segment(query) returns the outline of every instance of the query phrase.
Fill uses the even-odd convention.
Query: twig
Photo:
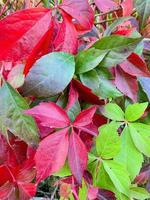
[[[43,1],[41,0],[34,6],[36,7]]]
[[[119,7],[113,10],[107,11],[109,12],[95,14],[95,17],[99,16],[103,16],[117,11],[122,9],[123,8]]]
[[[114,21],[116,18],[111,18],[113,19],[108,19],[100,21],[101,22],[97,22],[93,23],[96,25],[101,24],[108,22]]]
[[[55,195],[58,188],[58,185],[57,185],[54,190],[51,196],[50,200],[53,200]]]
[[[0,18],[2,16],[5,11],[7,6],[10,1],[11,0],[7,0],[0,13]]]

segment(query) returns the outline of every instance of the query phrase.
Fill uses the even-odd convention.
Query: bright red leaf
[[[68,151],[68,128],[61,130],[50,135],[40,142],[39,146],[36,153],[35,157],[37,172],[37,182],[39,182],[42,180],[43,180],[54,173],[60,170],[63,166],[66,160],[67,155]]]
[[[78,47],[77,32],[75,28],[75,27],[72,22],[72,18],[68,15],[64,13],[63,14],[63,21],[60,25],[60,27],[58,31],[57,35],[54,41],[54,47],[56,51],[61,51],[69,53],[76,54],[77,52]]]
[[[72,173],[79,184],[81,185],[82,181],[82,177],[84,172],[86,168],[87,162],[87,150],[84,144],[78,135],[73,131],[72,132],[70,136],[69,143],[68,161],[71,169]]]
[[[70,123],[69,117],[68,116],[64,110],[60,107],[54,103],[52,102],[48,102],[50,103],[41,103],[33,108],[25,111],[25,113],[34,117],[40,121],[42,126],[46,126],[52,128],[62,128],[67,127]]]
[[[79,23],[78,29],[79,28],[81,30],[90,30],[92,28],[94,21],[94,14],[87,0],[63,0],[63,3],[58,7],[70,15],[73,19],[77,20],[77,24]]]
[[[29,9],[20,11],[10,15],[6,17],[0,21],[0,28],[1,26],[0,33],[1,37],[0,38],[0,61],[11,61],[13,62],[27,59],[28,55],[29,56],[33,49],[41,39],[47,32],[49,30],[51,19],[51,11],[50,9],[42,8],[32,8],[34,9]]]

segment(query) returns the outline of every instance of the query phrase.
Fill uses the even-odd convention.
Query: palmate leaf
[[[70,82],[73,77],[75,69],[75,65],[74,58],[71,54],[60,52],[53,52],[42,57],[35,63],[29,72],[25,80],[25,83],[23,87],[24,95],[33,95],[37,97],[46,97],[53,96],[63,91],[65,88]]]
[[[0,128],[3,134],[4,129],[6,134],[6,129],[10,131],[15,135],[26,142],[31,145],[33,144],[37,144],[38,142],[38,131],[35,122],[32,117],[28,116],[27,116],[22,112],[26,109],[29,109],[29,107],[24,98],[9,85],[9,83],[5,82],[3,86],[0,89]]]
[[[134,179],[139,172],[142,166],[143,158],[142,154],[140,153],[134,144],[130,135],[129,128],[127,127],[125,127],[121,135],[121,149],[119,153],[116,157],[115,160],[119,161],[121,163],[125,165],[130,175],[131,180],[135,180]]]

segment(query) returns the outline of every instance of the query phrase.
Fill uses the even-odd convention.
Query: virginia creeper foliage
[[[130,200],[137,199],[142,200],[150,198],[150,165],[147,161],[150,156],[150,116],[149,112],[150,90],[150,72],[149,68],[150,42],[149,38],[150,28],[150,0],[59,0],[53,1],[43,0],[34,5],[32,1],[26,0],[21,4],[9,1],[2,2],[0,16],[0,200],[28,200],[35,197],[40,185],[51,177],[56,177],[57,181],[53,184],[58,188],[58,194],[47,193],[51,199],[55,197],[62,200]],[[10,5],[12,13],[7,13]]]

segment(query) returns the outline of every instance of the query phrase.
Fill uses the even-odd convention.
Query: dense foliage
[[[150,0],[99,0],[89,1],[85,0],[33,1],[1,1],[0,24],[0,200],[28,200],[36,195],[65,200],[130,200],[137,199],[142,200],[150,198],[150,165],[148,161],[150,156],[150,116],[149,112],[150,88],[150,73],[149,68],[150,42],[148,38],[150,34]]]

